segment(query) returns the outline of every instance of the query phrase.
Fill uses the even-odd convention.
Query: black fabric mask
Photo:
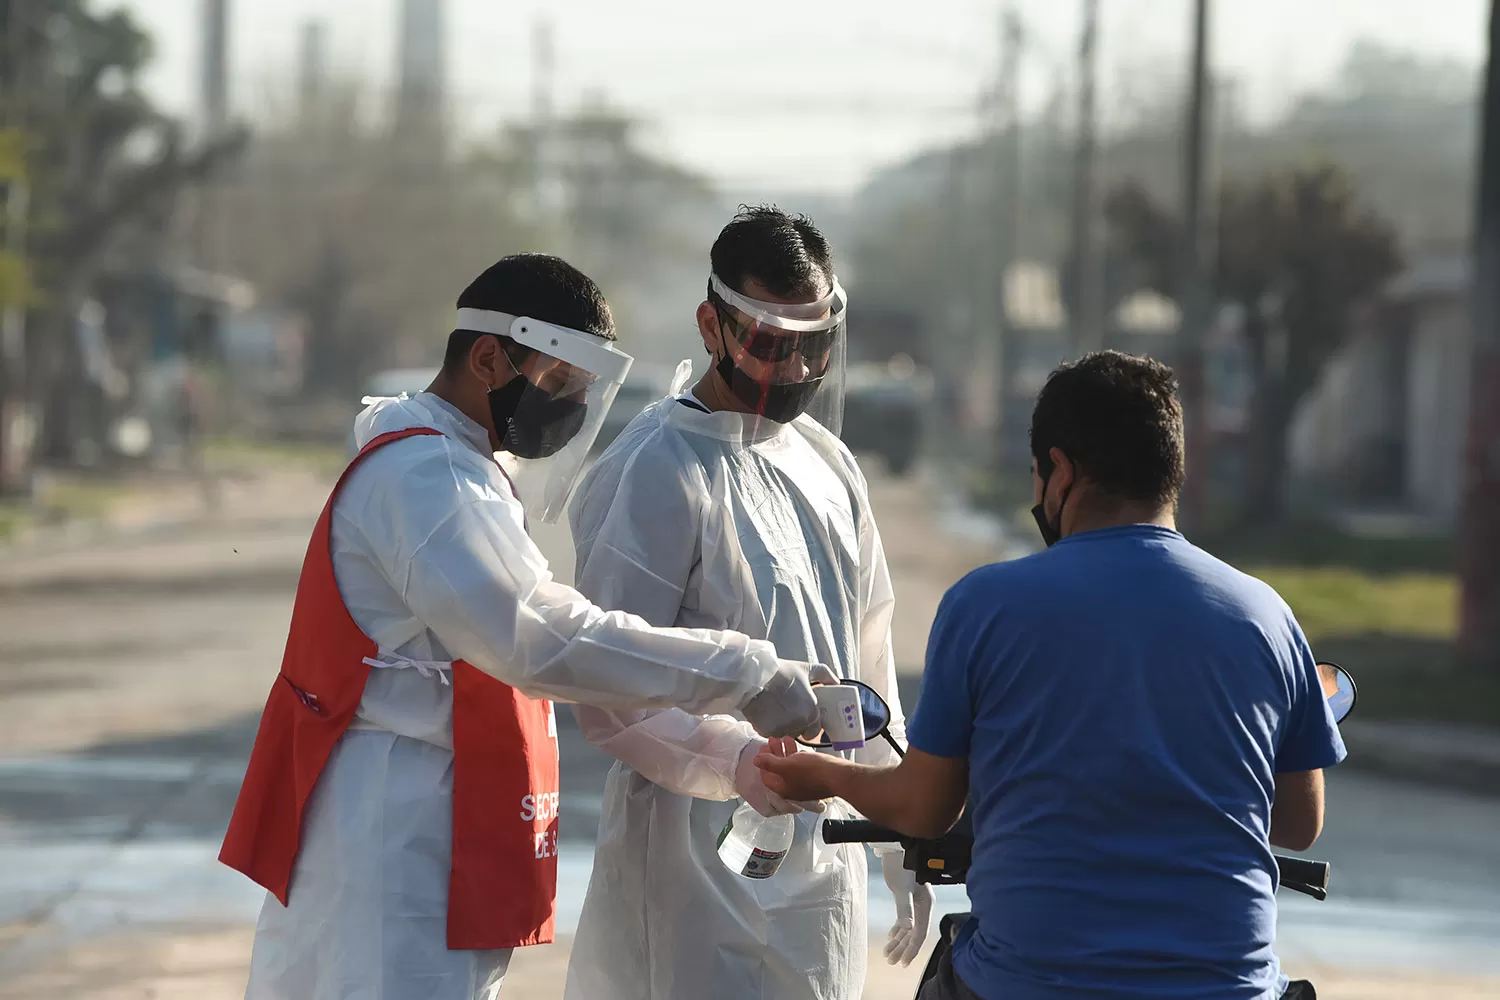
[[[586,403],[570,399],[549,397],[518,372],[513,378],[502,386],[489,389],[487,394],[492,418],[505,450],[521,459],[536,459],[550,457],[567,445],[582,427],[587,411]]]
[[[822,383],[824,375],[792,383],[763,383],[749,376],[735,364],[726,342],[724,352],[715,365],[716,371],[735,397],[753,412],[779,423],[789,423],[807,409]],[[721,325],[721,338],[725,337]]]
[[[1035,505],[1031,511],[1045,546],[1049,548],[1055,545],[1063,537],[1061,533],[1062,515],[1070,491],[1063,494],[1058,509],[1057,520],[1055,525],[1048,521],[1045,511],[1045,500],[1046,488],[1051,476],[1050,468],[1043,480],[1043,502]]]

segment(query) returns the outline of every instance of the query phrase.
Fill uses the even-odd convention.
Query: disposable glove
[[[747,702],[742,711],[745,718],[763,737],[783,737],[800,735],[811,740],[822,730],[817,702],[810,683],[837,683],[837,676],[825,665],[779,659],[777,670],[759,693]]]
[[[903,855],[900,851],[882,855],[881,860],[884,879],[894,898],[897,912],[897,920],[890,930],[884,953],[888,964],[907,966],[917,957],[929,932],[934,898],[931,886],[917,883],[915,873],[903,868]]]
[[[763,780],[763,771],[755,765],[754,759],[768,744],[763,741],[752,740],[742,751],[737,763],[734,783],[737,794],[761,815],[768,817],[801,812],[807,810],[822,812],[824,808],[823,802],[801,803],[788,800],[767,788]],[[795,744],[788,750],[781,747],[781,754],[796,752]]]

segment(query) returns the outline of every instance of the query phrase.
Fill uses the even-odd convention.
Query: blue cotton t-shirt
[[[907,735],[912,746],[939,757],[967,757],[975,843],[968,888],[973,915],[954,951],[960,977],[985,1000],[1154,997],[1251,1000],[1276,997],[1283,982],[1273,950],[1276,872],[1268,838],[1274,774],[1324,768],[1344,759],[1344,746],[1321,691],[1313,655],[1289,608],[1270,587],[1222,563],[1168,528],[1138,525],[1072,535],[1036,556],[975,570],[946,593],[932,630],[921,696]]]

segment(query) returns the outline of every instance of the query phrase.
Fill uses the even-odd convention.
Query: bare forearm
[[[791,801],[808,801],[832,797],[842,798],[871,820],[912,837],[936,837],[946,832],[961,814],[967,791],[967,760],[935,757],[912,747],[898,766],[864,765],[822,754],[794,753],[788,756],[762,753],[756,762],[766,773],[767,787]]]
[[[1274,846],[1296,851],[1307,850],[1316,842],[1322,830],[1324,811],[1324,783],[1322,770],[1278,774],[1275,779],[1275,797],[1273,801],[1269,838]]]
[[[938,837],[947,831],[957,819],[960,810],[947,810],[912,787],[908,775],[903,774],[899,766],[872,766],[840,761],[830,774],[830,788],[836,796],[845,800],[871,821],[894,829],[907,836],[925,838]]]

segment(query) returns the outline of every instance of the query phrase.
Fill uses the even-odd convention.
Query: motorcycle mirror
[[[1351,674],[1345,668],[1335,663],[1320,660],[1317,665],[1323,691],[1328,702],[1336,723],[1341,723],[1353,710],[1357,695],[1357,689]]]
[[[881,696],[865,683],[850,679],[841,679],[838,684],[854,686],[857,690],[862,712],[865,740],[870,741],[885,735],[891,721],[892,714],[889,706]],[[797,739],[800,744],[813,748],[830,748],[832,743],[825,733],[820,732],[814,740]]]

